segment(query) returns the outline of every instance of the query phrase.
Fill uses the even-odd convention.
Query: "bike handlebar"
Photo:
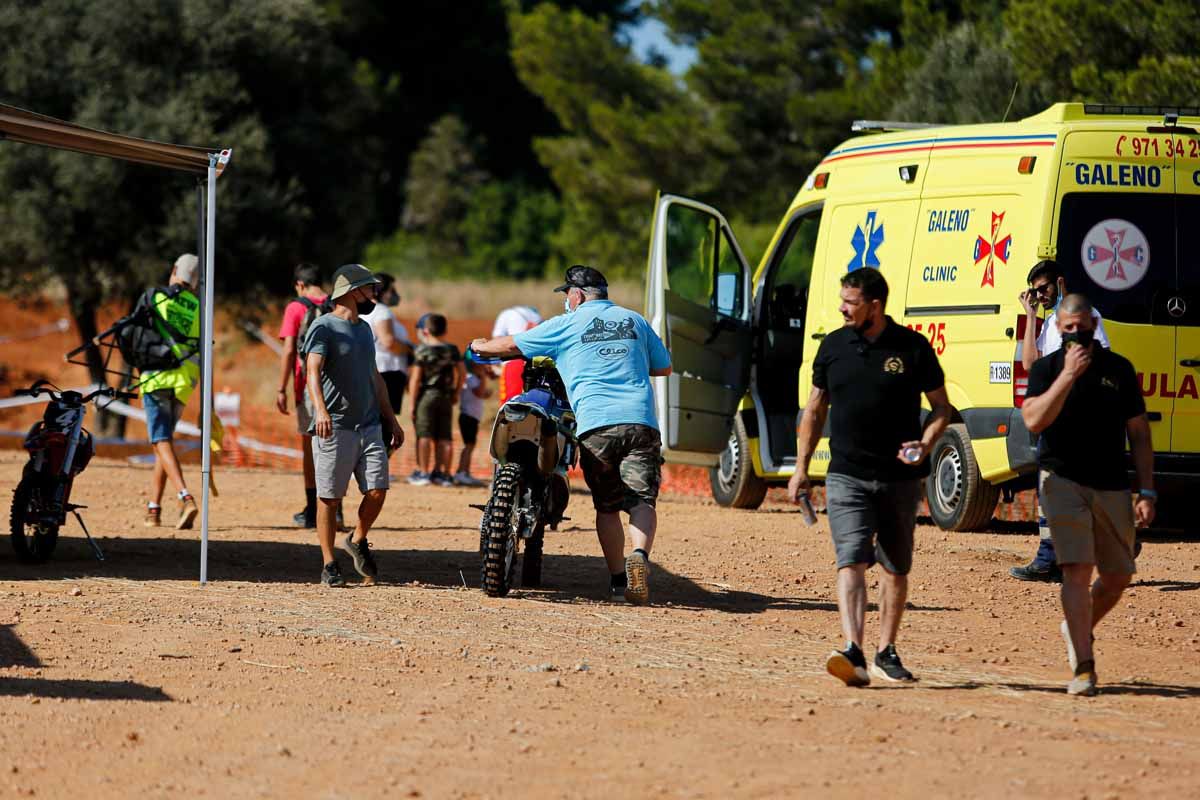
[[[65,392],[46,380],[40,380],[28,387],[14,391],[14,396],[27,396],[36,398],[44,394],[49,396],[53,400],[61,400]],[[85,404],[99,397],[107,397],[115,399],[127,400],[136,399],[138,393],[125,391],[113,387],[101,386],[89,393],[81,396],[80,403]]]

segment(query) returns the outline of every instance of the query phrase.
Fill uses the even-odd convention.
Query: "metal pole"
[[[211,455],[211,439],[213,396],[213,333],[215,238],[217,155],[210,153],[207,177],[207,207],[204,255],[204,302],[203,307],[201,381],[202,387],[201,445],[202,451],[201,553],[200,564],[200,582],[202,586],[207,584]]]

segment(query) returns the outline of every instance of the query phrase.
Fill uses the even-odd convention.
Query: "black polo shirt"
[[[1038,451],[1039,467],[1097,490],[1131,490],[1126,457],[1126,422],[1145,413],[1145,404],[1133,365],[1125,358],[1102,347],[1094,346],[1090,366],[1072,385],[1059,415],[1040,435]],[[1060,350],[1036,361],[1030,371],[1026,398],[1045,394],[1059,376],[1064,366],[1065,350]]]
[[[887,326],[873,343],[852,328],[842,328],[829,334],[819,348],[813,364],[813,385],[828,392],[830,401],[830,439],[831,461],[828,472],[848,475],[866,480],[896,481],[923,477],[929,473],[928,459],[916,466],[904,464],[896,457],[902,442],[920,439],[922,434],[920,411],[922,394],[944,387],[944,375],[932,348],[924,336],[897,324],[887,316]]]

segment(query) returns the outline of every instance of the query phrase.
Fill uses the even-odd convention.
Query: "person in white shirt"
[[[484,411],[484,399],[491,396],[492,392],[488,384],[491,372],[484,366],[468,359],[466,380],[460,392],[460,413],[458,419],[460,433],[463,444],[457,471],[453,477],[453,483],[463,486],[481,486],[485,483],[471,475],[471,461]]]
[[[1062,348],[1062,336],[1057,323],[1057,308],[1061,300],[1068,293],[1061,269],[1054,260],[1041,260],[1028,273],[1027,282],[1030,288],[1019,295],[1019,300],[1027,318],[1027,323],[1021,350],[1022,364],[1027,373],[1038,359],[1055,353]],[[1010,575],[1018,580],[1050,582],[1061,582],[1062,572],[1058,565],[1052,539],[1039,501],[1037,509],[1041,538],[1038,552],[1029,564],[1010,568]],[[1100,313],[1092,307],[1091,313],[1095,326],[1094,336],[1097,343],[1107,349],[1111,349]],[[1038,304],[1049,313],[1038,332],[1036,322]]]
[[[515,335],[526,331],[540,324],[543,320],[539,312],[534,307],[526,305],[517,305],[502,310],[497,316],[493,327],[492,338]]]
[[[394,414],[399,415],[408,379],[408,367],[413,348],[405,326],[398,320],[390,307],[398,304],[400,299],[395,287],[395,279],[389,275],[377,272],[376,276],[381,282],[376,293],[377,301],[372,312],[362,317],[370,326],[375,339],[376,353],[376,365],[386,385],[390,405]]]

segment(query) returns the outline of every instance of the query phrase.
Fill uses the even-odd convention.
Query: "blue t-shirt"
[[[580,305],[574,313],[560,315],[514,337],[516,345],[526,358],[549,357],[553,359],[567,389],[577,420],[579,436],[601,427],[622,424],[639,424],[658,429],[649,372],[671,366],[670,354],[642,315],[605,300],[591,300]]]

